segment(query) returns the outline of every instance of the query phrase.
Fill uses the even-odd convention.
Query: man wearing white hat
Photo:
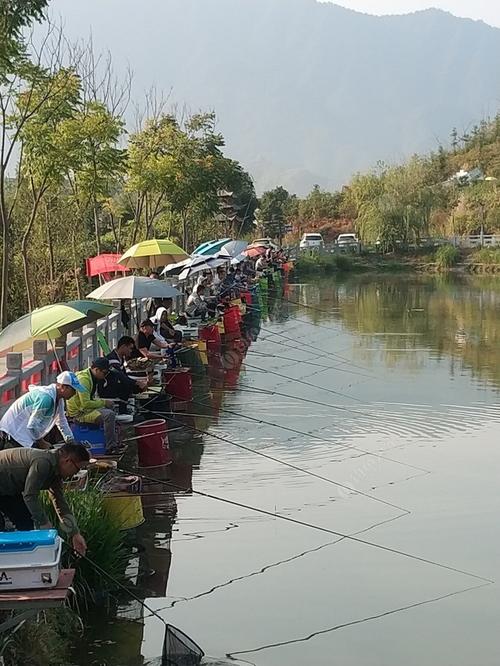
[[[54,426],[58,428],[65,442],[73,442],[74,438],[65,414],[64,403],[77,393],[85,390],[74,373],[66,371],[59,374],[56,379],[56,383],[46,386],[30,385],[27,393],[16,400],[9,408],[0,421],[0,448],[24,447],[45,449],[50,448],[50,444],[44,439]]]

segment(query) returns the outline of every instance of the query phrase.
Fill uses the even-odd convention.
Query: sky
[[[359,11],[374,14],[401,14],[434,7],[449,11],[457,16],[483,20],[493,26],[500,27],[500,0],[335,0],[335,4]]]

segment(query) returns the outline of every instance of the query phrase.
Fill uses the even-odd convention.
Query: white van
[[[317,233],[304,233],[299,245],[300,249],[323,248],[324,246],[324,242],[321,234]]]

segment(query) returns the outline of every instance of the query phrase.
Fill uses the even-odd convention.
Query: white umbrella
[[[161,280],[137,276],[127,276],[108,282],[91,292],[88,297],[100,300],[127,299],[158,298],[172,298],[180,295],[180,291]]]
[[[183,269],[191,264],[195,258],[194,257],[188,257],[188,258],[174,264],[170,264],[164,268],[161,274],[170,277],[174,277],[178,275]]]
[[[210,270],[226,263],[227,259],[219,259],[212,257],[213,258],[208,257],[208,258],[197,257],[193,259],[193,260],[191,265],[186,267],[179,275],[179,281],[182,281],[197,273]]]
[[[247,258],[248,257],[244,254],[240,254],[235,257],[231,259],[231,265],[236,265],[246,260]]]
[[[217,256],[220,257],[234,258],[241,254],[248,246],[248,242],[240,240],[233,240],[235,241],[230,241],[224,245],[218,253]]]

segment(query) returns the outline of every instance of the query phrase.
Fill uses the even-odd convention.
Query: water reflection
[[[500,365],[498,361],[500,337],[498,318],[500,307],[500,284],[495,280],[449,276],[383,276],[374,280],[372,276],[360,276],[343,280],[328,280],[297,286],[291,291],[291,300],[309,307],[296,306],[295,315],[319,325],[330,323],[339,324],[356,334],[356,352],[359,360],[374,365],[376,357],[392,368],[400,367],[416,371],[423,367],[425,359],[422,355],[430,351],[435,359],[450,359],[452,372],[458,369],[453,363],[459,362],[475,377],[490,380],[500,387]]]
[[[145,488],[159,493],[144,504],[148,522],[138,530],[137,551],[130,564],[136,594],[213,654],[233,653],[261,666],[348,665],[397,666],[402,663],[495,664],[494,658],[484,658],[484,646],[492,643],[500,610],[495,594],[481,596],[476,592],[433,606],[426,600],[451,595],[465,586],[463,578],[352,543],[332,543],[322,534],[199,497],[190,488],[210,493],[371,540],[492,577],[500,549],[496,524],[500,503],[497,489],[500,457],[496,443],[500,413],[496,392],[500,378],[496,324],[500,302],[500,286],[491,281],[395,276],[360,276],[289,286],[288,303],[269,294],[262,319],[252,310],[247,316],[247,334],[217,354],[210,354],[204,371],[196,374],[193,403],[175,417],[185,428],[172,434],[172,465]],[[90,657],[77,663],[115,666],[160,665],[161,629],[137,603],[126,601],[115,609],[117,619],[97,617],[90,628]],[[342,493],[328,484],[252,454],[253,448],[354,488],[354,492]],[[421,602],[428,604],[415,612],[390,615],[373,624],[358,620]],[[367,497],[367,493],[411,510],[404,515]],[[425,638],[421,648],[414,640],[416,627]],[[247,414],[263,420],[248,422]],[[244,443],[247,451],[230,446]],[[322,389],[340,392],[336,398]]]

